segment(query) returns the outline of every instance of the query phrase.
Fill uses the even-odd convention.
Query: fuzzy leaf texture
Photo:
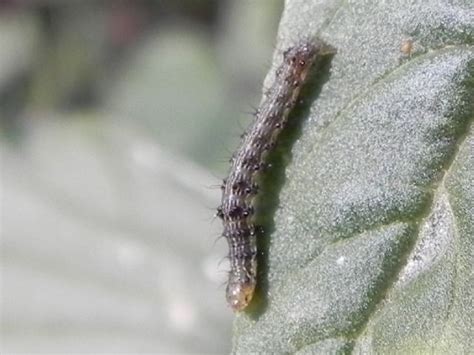
[[[465,353],[472,349],[474,264],[474,132],[472,126],[474,113],[474,8],[471,0],[379,1],[287,0],[280,25],[273,66],[264,85],[271,86],[283,50],[303,39],[318,37],[337,50],[325,68],[327,73],[308,109],[299,136],[288,150],[289,162],[286,166],[275,212],[271,217],[274,225],[263,249],[265,266],[260,278],[264,286],[253,307],[237,316],[234,326],[233,352],[302,353]]]

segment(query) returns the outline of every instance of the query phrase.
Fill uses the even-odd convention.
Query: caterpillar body
[[[226,293],[227,302],[234,311],[242,311],[250,303],[255,291],[257,280],[257,228],[255,221],[253,202],[259,191],[258,181],[266,165],[265,159],[275,145],[280,132],[285,128],[289,114],[297,102],[300,91],[316,58],[321,54],[322,42],[311,41],[302,43],[286,50],[283,54],[283,62],[277,70],[274,82],[270,89],[265,94],[260,106],[257,110],[255,120],[244,135],[240,146],[232,158],[228,178],[223,181],[221,205],[217,209],[217,214],[223,221],[223,235],[227,240],[229,247],[230,270]]]

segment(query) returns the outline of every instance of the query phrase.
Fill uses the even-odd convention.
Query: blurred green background
[[[228,251],[224,240],[216,241],[222,226],[212,216],[220,198],[219,184],[227,169],[227,161],[250,117],[248,112],[259,103],[263,78],[270,65],[279,17],[283,6],[281,0],[238,0],[72,1],[12,0],[0,2],[0,147],[2,159],[1,279],[1,352],[118,353],[224,353],[230,351],[232,314],[224,302],[226,265],[218,263]]]

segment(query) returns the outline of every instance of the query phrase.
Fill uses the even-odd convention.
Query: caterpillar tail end
[[[227,303],[234,312],[240,312],[244,310],[248,305],[252,299],[255,291],[256,282],[251,280],[244,282],[238,280],[234,282],[229,282],[226,292]]]

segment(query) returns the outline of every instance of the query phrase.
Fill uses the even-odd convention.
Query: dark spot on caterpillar
[[[242,207],[240,206],[235,206],[229,211],[228,216],[232,219],[240,219],[243,217],[247,217],[252,214],[253,214],[253,207],[249,206]]]
[[[264,149],[267,150],[267,151],[272,149],[275,145],[276,144],[272,142],[264,145]]]
[[[262,142],[263,140],[262,136],[259,136],[255,138],[254,146],[257,150],[258,149],[262,146]]]
[[[256,158],[256,157],[251,156],[249,157],[244,159],[242,163],[242,167],[245,168],[251,168],[259,163],[258,162]]]
[[[250,207],[246,207],[248,208],[244,210],[242,214],[243,214],[244,217],[248,217],[249,215],[253,214],[254,210],[253,207],[249,206]]]
[[[226,184],[226,179],[223,179],[223,181],[221,185],[220,184],[220,188],[223,192],[225,190]]]
[[[285,104],[285,108],[290,109],[288,108],[292,108],[295,104],[295,100],[291,100],[289,101]]]
[[[217,209],[216,216],[222,219],[224,218],[224,214],[223,213],[222,208],[220,205]]]
[[[276,99],[276,101],[278,104],[282,104],[284,103],[286,98],[285,95],[281,94],[279,94]]]
[[[255,225],[255,212],[252,199],[259,193],[258,179],[271,164],[266,161],[268,154],[275,146],[279,133],[286,124],[289,113],[294,107],[312,64],[320,53],[322,46],[316,42],[305,42],[288,49],[283,53],[283,62],[276,72],[275,80],[271,88],[264,91],[264,98],[260,106],[255,112],[256,119],[248,131],[242,137],[241,145],[230,161],[231,166],[228,178],[224,181],[221,206],[218,210],[218,215],[222,215],[224,227],[224,235],[228,241],[231,268],[226,293],[228,303],[234,311],[240,311],[247,307],[253,296],[257,280],[257,235],[263,234],[263,227]]]
[[[255,193],[255,192],[258,188],[257,184],[248,185],[248,182],[242,179],[242,180],[235,182],[232,187],[233,192],[239,195],[244,194],[248,194]]]
[[[245,188],[245,192],[249,195],[256,195],[258,192],[258,185],[254,183],[250,186],[248,186]]]

